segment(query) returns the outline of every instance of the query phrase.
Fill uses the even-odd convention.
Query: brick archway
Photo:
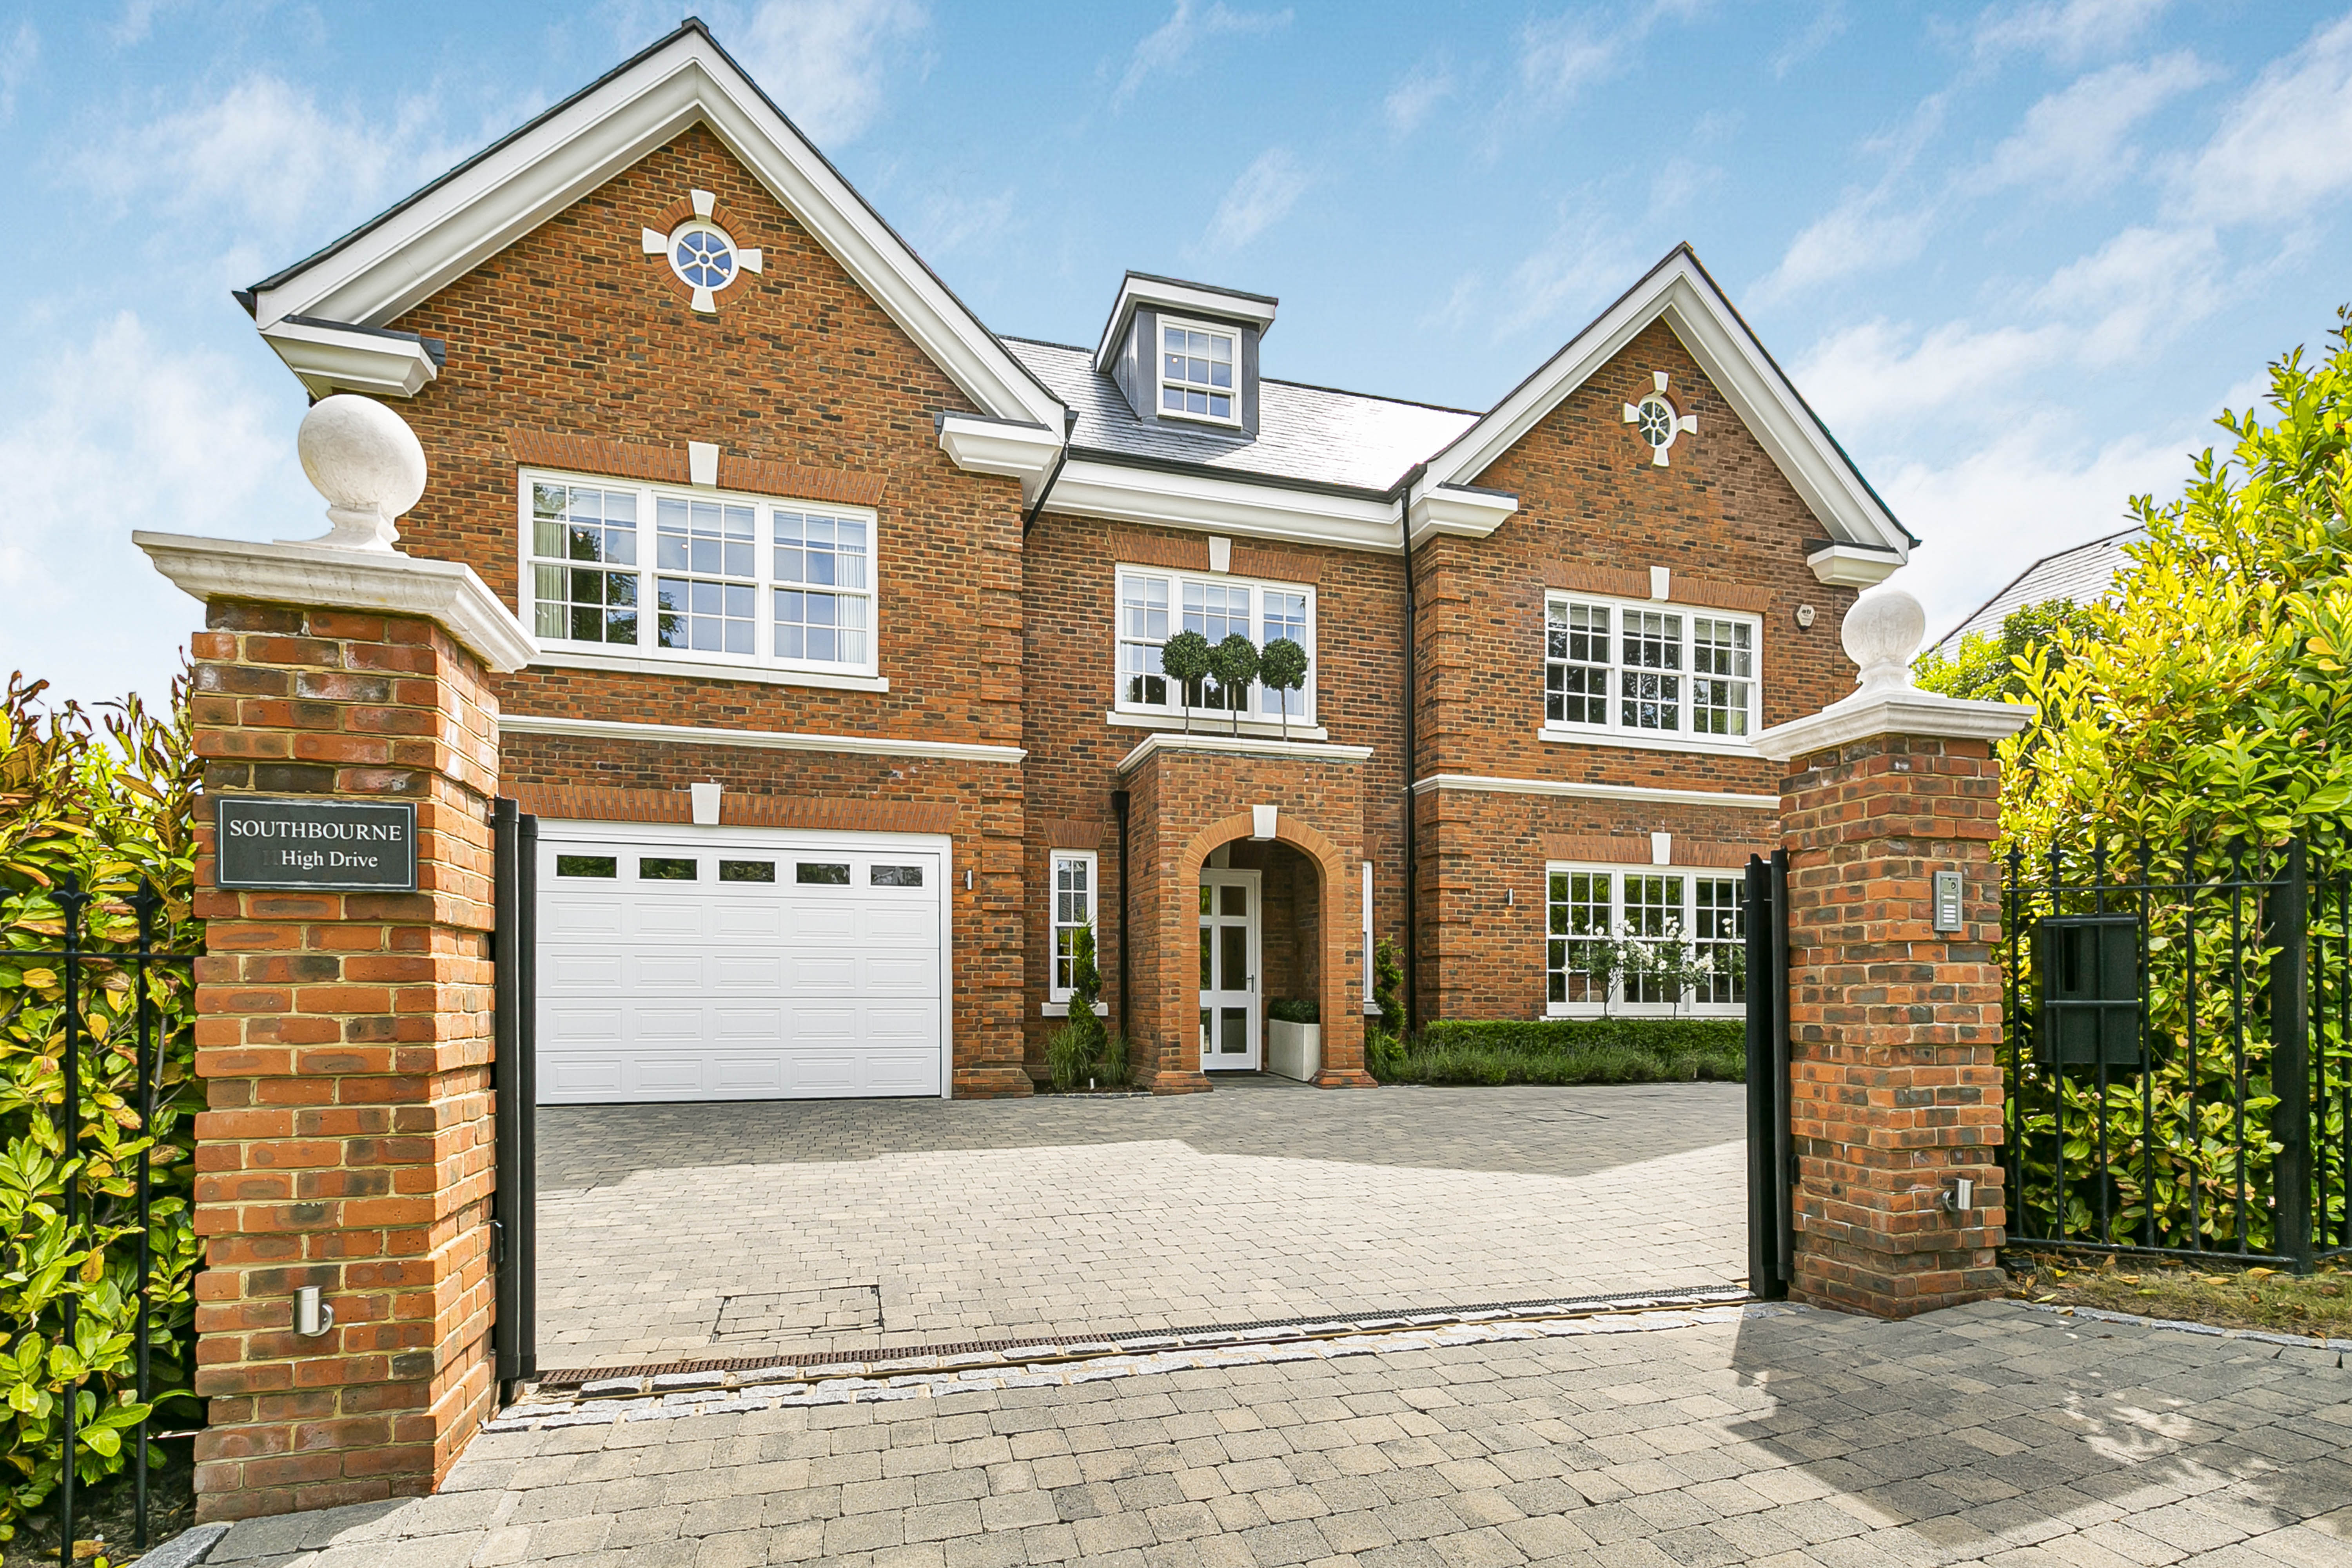
[[[1291,812],[1277,812],[1273,841],[1297,850],[1315,868],[1318,886],[1317,910],[1319,948],[1318,1001],[1323,1026],[1322,1066],[1313,1081],[1318,1088],[1372,1087],[1375,1083],[1363,1067],[1362,1015],[1351,1003],[1348,977],[1353,971],[1349,942],[1352,927],[1338,918],[1336,903],[1346,886],[1346,856],[1329,837]],[[1210,823],[1192,837],[1178,858],[1179,886],[1197,886],[1205,860],[1220,847],[1255,837],[1255,817],[1246,810]]]

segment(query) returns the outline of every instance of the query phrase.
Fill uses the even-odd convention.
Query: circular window
[[[1637,428],[1643,439],[1655,449],[1663,449],[1671,445],[1676,433],[1676,416],[1672,407],[1661,395],[1654,393],[1643,400],[1637,407]]]
[[[722,232],[706,223],[697,222],[682,226],[671,236],[669,249],[671,263],[677,276],[690,287],[716,291],[724,289],[736,278],[738,260],[733,244]]]

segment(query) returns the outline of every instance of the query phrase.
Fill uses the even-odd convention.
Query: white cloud
[[[2126,363],[2218,309],[2224,296],[2223,258],[2211,229],[2198,227],[2174,229],[2134,226],[2116,236],[2097,252],[2056,271],[2034,301],[2060,319],[2076,324],[2081,357],[2095,364]]]
[[[2127,143],[2132,132],[2169,100],[2214,79],[2214,70],[2185,50],[2139,65],[2121,64],[2081,78],[2063,89],[2042,99],[2028,110],[2018,131],[1999,145],[1984,167],[1967,182],[1973,190],[1988,191],[2029,184],[2050,195],[2095,190],[2113,184],[2137,165],[2138,151]]]
[[[39,36],[30,20],[20,21],[5,47],[0,48],[0,124],[13,117],[18,90],[38,59]]]
[[[1805,396],[1833,429],[1851,431],[1979,398],[2024,371],[2047,363],[2067,352],[2067,333],[2053,325],[2029,329],[2011,325],[1980,331],[1961,321],[1945,323],[1914,342],[1909,330],[1878,319],[1839,331],[1821,341],[1797,366],[1792,378]]]
[[[2126,47],[2165,9],[2168,0],[2039,0],[2032,4],[1992,7],[1979,16],[1975,30],[1975,45],[1979,55],[1992,56],[2023,52],[2041,54],[2063,64],[2102,53],[2113,53]]]
[[[1228,251],[1242,247],[1287,214],[1310,184],[1310,177],[1288,150],[1277,147],[1262,153],[1234,182],[1219,204],[1203,243],[1212,251]]]
[[[436,116],[425,100],[407,100],[388,128],[324,110],[311,93],[271,75],[245,78],[215,100],[129,129],[77,159],[77,169],[94,193],[119,200],[152,194],[174,210],[215,215],[226,205],[249,221],[278,229],[299,224],[308,229],[372,210],[445,170],[461,155],[427,139]]]
[[[928,13],[916,0],[768,0],[752,14],[740,53],[748,71],[802,131],[822,146],[838,146],[854,139],[871,124],[883,104],[885,75],[902,49],[928,27]]]
[[[989,197],[971,196],[951,192],[934,192],[922,202],[922,221],[913,228],[919,252],[935,257],[970,248],[985,250],[992,242],[1020,227],[1017,194],[1009,188]]]
[[[1424,64],[1398,82],[1382,101],[1382,116],[1393,134],[1405,137],[1418,129],[1440,102],[1452,94],[1455,86],[1452,74],[1442,62]]]
[[[1806,26],[1795,35],[1776,52],[1770,62],[1775,79],[1784,79],[1794,68],[1819,53],[1845,30],[1847,19],[1843,0],[1823,0]]]
[[[142,42],[149,37],[154,21],[159,15],[184,7],[187,0],[130,0],[118,21],[110,30],[111,40],[119,47],[126,47]]]
[[[2313,205],[2352,186],[2352,16],[2320,29],[2294,54],[2273,63],[2231,107],[2214,138],[2177,173],[2176,205],[2192,216],[2223,222],[2299,217]]]
[[[1627,280],[1642,271],[1625,241],[1595,213],[1564,213],[1549,242],[1517,264],[1505,291],[1510,306],[1496,322],[1496,336],[1500,340],[1541,325],[1558,323],[1567,317],[1581,318],[1622,290]]]
[[[1618,9],[1593,8],[1529,21],[1521,27],[1517,74],[1524,97],[1538,105],[1550,106],[1572,100],[1586,89],[1616,76],[1627,66],[1629,57],[1663,18],[1686,17],[1699,7],[1696,0],[1652,0],[1647,4]]]
[[[1111,100],[1114,109],[1123,105],[1152,73],[1181,70],[1197,46],[1209,37],[1267,33],[1289,26],[1294,14],[1286,7],[1277,12],[1236,12],[1217,0],[1202,11],[1191,0],[1179,0],[1168,21],[1139,42]]]
[[[2020,419],[1992,442],[1947,465],[1908,463],[1879,479],[1877,487],[1894,512],[1924,542],[1895,582],[1920,598],[1927,609],[1930,636],[1939,637],[2033,560],[2129,525],[2125,505],[2132,493],[2176,494],[2190,470],[2189,449],[2210,444],[2197,428],[2128,435],[2095,447],[2073,448],[2053,442],[2046,433],[2073,428],[2071,419]]]
[[[1781,300],[1801,290],[1871,270],[1903,264],[1921,254],[1934,216],[1925,209],[1889,211],[1882,192],[1853,193],[1831,212],[1799,232],[1777,268],[1756,285],[1752,294],[1760,303]]]
[[[201,625],[201,609],[158,576],[129,540],[133,529],[244,537],[309,537],[324,530],[323,505],[301,479],[293,443],[302,399],[288,379],[277,407],[225,355],[173,350],[137,315],[125,311],[100,324],[88,340],[36,355],[40,371],[21,380],[0,412],[0,472],[10,476],[10,504],[0,511],[0,581],[12,608],[0,621],[0,666],[52,679],[60,695],[100,700],[136,688],[152,700],[163,697],[187,634]]]

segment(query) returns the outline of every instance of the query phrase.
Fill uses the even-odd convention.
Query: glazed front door
[[[1261,1065],[1259,994],[1261,872],[1202,869],[1199,897],[1200,1065],[1203,1070],[1257,1070]]]

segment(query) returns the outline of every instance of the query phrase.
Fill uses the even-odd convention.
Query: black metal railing
[[[57,1178],[63,1187],[63,1232],[68,1252],[87,1254],[128,1233],[135,1237],[134,1398],[142,1406],[154,1403],[155,1287],[153,1131],[177,1085],[163,1081],[171,1031],[186,1024],[160,1015],[151,981],[193,963],[195,953],[180,950],[161,894],[143,879],[127,895],[90,889],[68,876],[50,894],[61,915],[60,946],[54,950],[4,949],[12,964],[42,960],[58,964],[62,994],[61,1087],[49,1118],[62,1156]],[[122,1135],[100,1158],[118,1155],[124,1142],[135,1143],[130,1215],[103,1214],[100,1189],[84,1197],[91,1166],[83,1146],[84,1057],[100,1045],[89,1027],[87,1006],[93,986],[118,990],[122,984],[135,996],[134,1081],[129,1099],[102,1107]],[[60,1394],[63,1463],[55,1502],[61,1560],[72,1559],[76,1534],[79,1398],[89,1375],[84,1367],[66,1378]],[[135,1551],[148,1547],[151,1412],[131,1432]],[[129,943],[93,938],[90,916],[105,902],[119,900],[135,920],[136,938]],[[81,1346],[79,1291],[69,1288],[59,1294],[59,1343],[78,1352]]]
[[[2352,843],[2330,834],[2271,846],[2188,837],[2175,842],[2008,858],[2004,889],[2006,1150],[2010,1239],[2022,1243],[2214,1258],[2309,1270],[2319,1258],[2352,1250],[2347,1174],[2352,1173]]]

